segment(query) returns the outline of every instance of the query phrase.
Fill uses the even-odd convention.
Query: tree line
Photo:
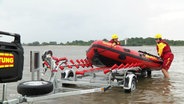
[[[30,46],[38,46],[53,45],[71,45],[84,46],[88,46],[96,40],[82,41],[84,40],[75,40],[70,42],[68,41],[65,43],[58,43],[55,41],[48,42],[44,42],[40,43],[39,41],[35,41],[31,43],[23,43],[23,45]],[[155,45],[156,43],[155,44],[155,39],[153,38],[147,37],[149,38],[141,38],[135,37],[137,38],[129,38],[125,40],[120,40],[121,45],[126,46],[124,45],[129,46],[141,46],[148,45],[152,46],[150,45]],[[184,46],[184,41],[178,40],[165,40],[172,46]],[[103,39],[103,41],[108,41],[107,39]],[[126,45],[125,43],[126,40]]]

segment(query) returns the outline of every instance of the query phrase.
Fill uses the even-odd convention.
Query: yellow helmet
[[[158,39],[162,38],[162,35],[161,34],[157,34],[156,33],[155,38]]]
[[[118,37],[118,35],[117,34],[113,34],[112,37],[112,39],[117,39]]]

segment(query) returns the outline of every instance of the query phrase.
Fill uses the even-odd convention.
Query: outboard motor
[[[7,37],[14,37],[13,41],[9,42],[5,42],[5,40],[2,41],[0,40],[0,83],[13,82],[17,81],[22,79],[23,68],[24,62],[24,53],[23,48],[20,41],[20,35],[15,33],[11,33],[0,31],[0,39],[3,38],[4,36]]]

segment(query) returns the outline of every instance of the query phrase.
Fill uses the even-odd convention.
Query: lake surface
[[[184,100],[184,94],[183,96],[184,88],[184,67],[183,69],[184,63],[184,47],[171,47],[175,57],[171,66],[169,70],[170,78],[169,80],[164,79],[161,71],[156,71],[152,72],[152,77],[139,80],[136,91],[135,91],[131,93],[124,93],[122,88],[113,88],[103,93],[95,93],[65,97],[54,99],[50,99],[42,101],[36,102],[34,103],[37,104],[52,104],[50,103],[57,104],[151,104],[183,104]],[[30,51],[38,51],[42,53],[46,50],[52,50],[54,54],[54,56],[61,57],[66,57],[69,59],[83,59],[87,56],[85,56],[86,51],[88,48],[88,46],[35,46],[37,47],[29,46],[24,46],[24,70],[23,79],[21,81],[7,84],[8,86],[8,98],[10,99],[19,96],[16,91],[16,87],[18,83],[22,81],[26,81],[31,79],[31,75],[29,65],[30,67]],[[154,46],[143,46],[139,47],[126,47],[132,49],[139,51],[137,50],[140,50],[145,51],[155,55],[157,54]],[[1,83],[0,90],[0,98],[2,95],[2,85]]]

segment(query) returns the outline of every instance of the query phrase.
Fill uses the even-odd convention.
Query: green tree
[[[44,42],[40,45],[49,45],[49,43],[45,42]]]
[[[53,41],[49,42],[49,45],[57,45],[57,42],[56,41]]]

